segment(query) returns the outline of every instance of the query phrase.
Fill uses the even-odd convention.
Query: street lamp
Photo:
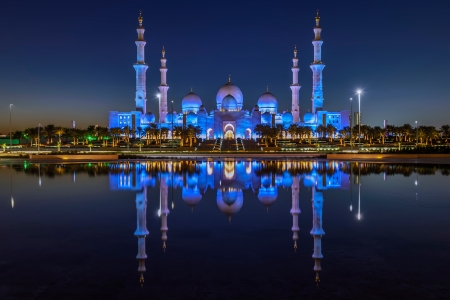
[[[173,99],[171,102],[171,113],[172,123],[171,136],[172,142],[171,140],[172,146],[172,152],[174,147],[173,142],[173,134],[174,136],[173,128],[174,130],[173,125],[174,121],[173,118],[174,120],[173,107]]]
[[[416,148],[418,144],[418,122],[416,119],[415,123],[416,127]]]
[[[361,90],[357,90],[358,98],[358,112],[359,110],[358,117],[359,132],[358,139],[358,149],[360,150],[361,145],[360,144],[361,128],[361,114],[360,101],[360,97],[362,92]]]
[[[10,152],[12,152],[12,135],[11,126],[12,108],[13,104],[11,102],[10,107],[10,135],[9,133],[10,137]]]
[[[161,152],[161,136],[162,132],[161,123],[161,111],[159,114],[159,121],[160,133],[159,138],[160,148],[159,146],[160,150],[160,154]],[[161,102],[161,94],[159,93],[155,96],[157,96],[159,104],[159,107],[161,107],[160,100]]]
[[[351,150],[353,153],[353,147],[352,142],[353,136],[352,131],[353,133],[353,117],[352,102],[352,98],[350,98],[351,106],[350,123],[350,127],[351,131],[350,142]]]
[[[40,151],[40,129],[41,125],[39,122],[38,127],[38,155]]]

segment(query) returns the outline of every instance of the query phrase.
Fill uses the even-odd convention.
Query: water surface
[[[449,165],[378,164],[317,161],[272,161],[226,160],[221,162],[203,161],[154,161],[78,164],[17,164],[0,166],[0,298],[11,299],[78,299],[82,297],[108,299],[291,299],[307,298],[378,299],[447,298],[449,294],[450,204]]]

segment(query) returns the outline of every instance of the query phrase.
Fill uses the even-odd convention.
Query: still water
[[[0,298],[9,299],[150,299],[297,299],[301,298],[382,299],[409,299],[448,298],[450,282],[450,190],[449,165],[388,164],[299,160],[295,161],[226,160],[222,161],[153,161],[77,164],[22,164],[0,165]]]

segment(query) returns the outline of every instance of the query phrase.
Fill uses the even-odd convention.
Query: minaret
[[[160,185],[161,209],[160,207],[161,215],[161,239],[163,242],[163,247],[164,251],[166,249],[167,233],[168,229],[167,218],[169,213],[168,194],[167,179],[164,175],[163,177],[162,175]]]
[[[310,66],[313,72],[313,80],[312,103],[312,113],[315,114],[319,110],[323,109],[323,101],[324,101],[323,97],[322,76],[322,72],[325,66],[322,62],[321,57],[321,47],[323,42],[321,38],[321,33],[322,29],[319,24],[320,22],[319,12],[317,9],[316,20],[316,25],[314,29],[315,37],[312,43],[314,47],[314,61]]]
[[[162,51],[161,66],[160,70],[161,76],[161,83],[158,88],[159,88],[160,93],[159,114],[161,123],[165,123],[166,121],[167,109],[167,92],[169,88],[167,84],[166,77],[167,69],[166,65],[165,50],[163,45]]]
[[[136,95],[135,99],[136,105],[136,111],[139,111],[144,114],[146,113],[146,71],[148,67],[145,61],[145,49],[146,42],[144,39],[144,34],[145,30],[142,25],[143,19],[141,11],[138,19],[139,25],[137,29],[138,37],[136,41],[137,51],[137,61],[134,65],[136,72]]]
[[[315,262],[314,270],[316,274],[316,283],[318,284],[320,281],[320,276],[319,274],[322,269],[321,266],[321,260],[323,257],[321,250],[321,238],[325,233],[322,228],[322,218],[323,200],[323,196],[321,192],[316,191],[316,187],[313,186],[312,191],[312,198],[313,220],[313,227],[310,233],[314,238],[314,252],[312,256]]]
[[[294,244],[294,248],[296,251],[297,247],[297,244],[299,228],[298,221],[298,216],[301,212],[299,206],[299,180],[298,176],[294,176],[293,179],[293,183],[291,188],[292,190],[292,207],[290,211],[293,217],[293,224],[292,228]]]
[[[138,253],[136,257],[139,262],[138,272],[140,273],[140,279],[141,285],[144,281],[144,276],[143,274],[146,270],[145,265],[145,261],[147,257],[145,249],[145,238],[149,233],[146,227],[146,217],[147,195],[147,190],[145,186],[142,192],[137,193],[136,196],[137,221],[137,228],[134,234],[138,239]]]
[[[297,50],[295,45],[294,51],[293,66],[291,70],[292,70],[293,76],[293,82],[290,88],[291,88],[292,94],[292,107],[293,123],[297,123],[300,121],[300,117],[299,96],[299,91],[301,87],[298,82],[298,75],[299,69],[298,65]]]

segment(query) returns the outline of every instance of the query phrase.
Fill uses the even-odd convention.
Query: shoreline
[[[17,156],[11,157],[6,153],[0,156],[0,164],[15,162],[22,162],[26,161],[36,163],[81,163],[104,162],[129,161],[152,160],[158,159],[163,160],[181,160],[185,159],[200,160],[212,160],[241,159],[264,160],[270,159],[277,160],[308,160],[312,160],[347,161],[353,161],[377,163],[403,163],[450,164],[450,154],[363,154],[365,153],[355,154],[299,153],[238,153],[199,153],[195,154],[191,153],[125,153],[109,155],[101,154],[55,155],[30,155],[30,158]],[[120,155],[125,155],[130,157],[120,157]]]

